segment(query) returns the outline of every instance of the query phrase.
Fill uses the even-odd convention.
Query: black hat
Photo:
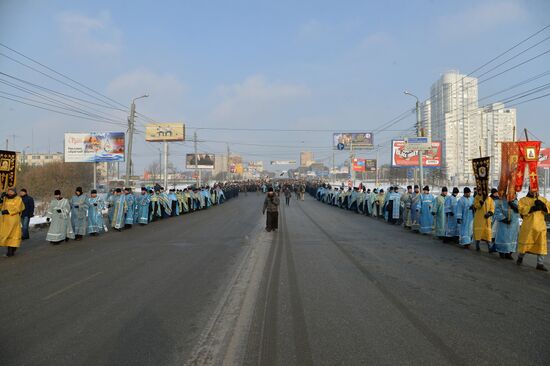
[[[430,191],[429,186],[425,185],[427,186],[424,186],[423,191]]]
[[[143,186],[141,187],[141,191],[147,191],[147,188]]]
[[[97,190],[93,189],[92,191],[91,189],[91,194],[97,194]]]
[[[452,193],[459,193],[459,189],[456,187],[454,187]]]
[[[442,190],[440,191],[444,192],[448,192],[448,188],[446,186],[442,187]]]
[[[269,187],[268,190],[268,192],[273,192],[273,190],[274,192],[273,187]]]
[[[495,188],[492,188],[491,190],[491,194],[497,193],[499,191]]]
[[[471,189],[469,187],[465,187],[463,191],[465,193],[471,193]]]
[[[414,190],[415,189],[419,188],[419,186],[415,184],[414,186]]]
[[[115,192],[120,193],[122,192],[122,189],[120,188],[116,188]]]
[[[407,189],[412,189],[413,188],[410,184],[409,186],[408,184]]]
[[[55,190],[54,193],[54,195],[61,195],[61,191],[59,190]]]
[[[23,188],[19,191],[27,193],[27,189]]]
[[[77,187],[75,191],[78,192],[83,193],[83,191],[82,187]]]

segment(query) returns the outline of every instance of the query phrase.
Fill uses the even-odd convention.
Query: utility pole
[[[132,152],[133,136],[134,130],[135,108],[135,100],[133,100],[131,106],[130,111],[130,115],[128,119],[128,143],[126,161],[125,187],[129,187],[129,181],[131,173],[131,158]]]
[[[418,132],[417,133],[419,137],[424,137],[424,130],[422,126],[421,126],[420,103],[417,97],[416,106],[416,110],[417,128]],[[423,150],[419,150],[419,163],[420,185],[421,189],[423,189],[424,185],[423,163]]]
[[[194,141],[194,150],[195,170],[195,174],[196,184],[196,188],[199,188],[200,185],[198,165],[198,161],[197,142],[197,133],[195,130],[193,139]]]
[[[159,150],[159,157],[158,178],[158,182],[159,184],[162,177],[162,153],[159,147],[158,152]]]
[[[167,164],[168,166],[168,143],[167,141],[163,141],[164,147],[164,188],[165,190],[168,189]]]

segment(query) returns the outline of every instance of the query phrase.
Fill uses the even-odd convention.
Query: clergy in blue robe
[[[146,225],[149,221],[149,216],[150,196],[147,191],[147,187],[141,187],[141,195],[136,198],[136,218],[135,222],[141,225]]]
[[[104,231],[104,226],[102,210],[104,209],[105,205],[103,201],[97,194],[97,190],[92,190],[89,197],[85,200],[88,207],[88,218],[87,233],[92,236],[95,236]]]
[[[419,187],[418,185],[414,185],[414,190],[412,194],[411,213],[411,229],[414,231],[419,231],[419,213],[416,209],[419,203],[420,199],[420,194]]]
[[[76,241],[77,240],[81,240],[86,233],[87,225],[87,211],[86,198],[81,187],[77,187],[74,194],[70,200],[71,210],[71,222]]]
[[[105,200],[107,205],[108,211],[108,222],[110,223],[112,222],[114,207],[114,190],[110,190]]]
[[[127,211],[126,198],[122,192],[122,188],[117,188],[113,197],[112,195],[113,215],[111,225],[115,230],[120,231],[124,228],[125,224],[125,215]]]
[[[168,195],[169,204],[171,209],[171,215],[172,217],[180,215],[179,214],[178,200],[175,191],[175,189],[170,189]]]
[[[457,241],[459,235],[458,230],[456,213],[457,209],[458,200],[457,196],[459,192],[459,188],[454,187],[451,195],[448,195],[445,200],[445,242]]]
[[[388,222],[394,224],[398,224],[400,217],[400,204],[401,196],[398,189],[397,185],[391,189],[390,193],[388,193],[387,201],[386,206],[388,218]]]
[[[389,214],[387,210],[387,206],[389,199],[393,192],[393,187],[389,187],[388,190],[387,194],[385,195],[382,207],[384,219],[385,219],[387,222],[389,218]]]
[[[134,223],[134,219],[136,206],[135,197],[132,192],[130,188],[126,188],[124,189],[124,193],[126,204],[126,210],[124,224],[125,222],[125,228],[131,228]]]
[[[502,199],[495,201],[495,219],[499,222],[497,229],[494,246],[496,250],[502,258],[513,259],[512,253],[516,252],[519,230],[519,219],[520,217],[518,207],[518,201],[516,197],[511,201],[507,201],[504,196]]]
[[[428,234],[432,232],[433,223],[432,208],[434,204],[435,199],[433,195],[429,193],[429,187],[425,186],[423,189],[423,193],[420,197],[416,209],[419,216],[419,229],[420,233],[424,234]]]
[[[167,194],[162,187],[158,195],[158,201],[162,215],[162,218],[166,218],[170,217],[172,212],[171,207],[171,202]]]
[[[434,218],[435,236],[442,240],[445,236],[445,200],[448,193],[447,187],[442,187],[440,195],[435,198],[434,203],[432,207],[432,214]]]
[[[459,244],[466,249],[469,247],[473,240],[473,219],[474,215],[473,208],[473,197],[471,197],[471,191],[469,187],[464,187],[464,195],[459,199],[457,204],[456,215],[459,234]]]

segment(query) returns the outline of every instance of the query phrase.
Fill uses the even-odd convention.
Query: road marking
[[[44,301],[48,300],[58,295],[71,289],[72,288],[77,286],[96,277],[101,274],[102,274],[102,272],[98,272],[81,280],[73,283],[41,299]]]

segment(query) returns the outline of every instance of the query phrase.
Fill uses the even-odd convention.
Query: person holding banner
[[[471,191],[469,187],[465,187],[463,191],[463,195],[458,201],[456,211],[456,217],[458,228],[459,240],[459,244],[465,249],[469,249],[472,242],[473,234],[473,216],[474,218],[473,209],[473,197],[471,197]]]
[[[530,189],[526,197],[521,198],[518,205],[519,213],[522,216],[523,220],[519,233],[518,244],[518,255],[517,264],[521,265],[524,257],[527,253],[537,255],[537,260],[536,270],[549,271],[544,265],[544,258],[547,254],[547,232],[545,220],[545,216],[550,210],[550,202],[543,197],[541,197]]]
[[[492,222],[491,218],[494,214],[495,208],[494,201],[490,196],[484,197],[483,194],[478,192],[474,199],[474,237],[476,244],[476,251],[480,251],[480,242],[484,241],[488,244],[489,251],[491,251],[492,237]]]
[[[16,251],[20,246],[22,239],[21,218],[21,214],[25,209],[22,199],[17,194],[15,188],[8,188],[6,193],[2,195],[0,223],[0,246],[4,246],[7,247],[6,257],[10,257],[14,256]]]
[[[508,201],[503,197],[497,201],[495,205],[496,209],[494,218],[498,223],[496,233],[494,246],[501,258],[509,259],[513,259],[512,254],[517,250],[517,242],[519,230],[519,219],[520,217],[517,197],[514,193],[514,200]]]

